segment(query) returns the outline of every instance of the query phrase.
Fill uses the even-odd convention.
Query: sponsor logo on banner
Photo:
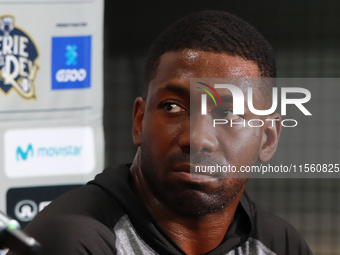
[[[20,224],[22,228],[30,221],[53,200],[64,193],[81,186],[82,185],[65,185],[63,186],[50,186],[40,187],[18,188],[13,188],[8,190],[7,195],[7,214],[11,217],[17,220]]]
[[[13,88],[24,99],[36,99],[35,84],[35,80],[37,72],[39,68],[36,62],[39,55],[36,46],[28,34],[22,29],[16,26],[14,17],[9,15],[0,16],[0,89],[6,94],[10,92]]]
[[[32,144],[28,144],[28,145],[26,150],[23,150],[21,146],[18,146],[16,152],[16,158],[17,162],[29,160],[34,158],[34,156],[37,157],[41,158],[48,157],[64,157],[77,156],[81,156],[83,146],[74,146],[70,145],[58,147],[38,147],[35,151]]]
[[[32,144],[29,144],[27,147],[27,148],[24,152],[21,147],[18,147],[17,150],[17,160],[18,162],[21,157],[22,160],[26,160],[29,154],[30,154],[32,158],[34,153],[33,149]]]
[[[93,131],[90,127],[70,127],[68,128],[25,129],[15,130],[10,130],[5,133],[5,172],[8,177],[16,178],[21,177],[26,177],[68,175],[87,174],[94,170],[95,162],[94,136]]]
[[[24,222],[32,220],[37,214],[38,212],[38,207],[34,201],[30,200],[23,200],[19,202],[18,202],[15,207],[14,210],[15,217],[21,221],[25,221]]]
[[[52,90],[69,89],[74,89],[87,88],[91,87],[91,36],[79,36],[75,37],[52,37]]]

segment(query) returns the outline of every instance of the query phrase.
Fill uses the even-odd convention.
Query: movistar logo
[[[16,161],[21,161],[19,160],[25,161],[32,157],[43,158],[62,157],[79,156],[83,153],[82,152],[83,147],[81,146],[69,145],[63,146],[59,146],[53,147],[55,146],[45,147],[36,147],[34,151],[33,146],[34,145],[30,144],[29,144],[26,149],[21,148],[23,147],[18,146],[16,152]]]
[[[28,145],[26,150],[23,150],[21,146],[17,147],[16,156],[16,160],[19,161],[20,159],[25,161],[25,159],[26,161],[29,155],[32,157],[34,156],[34,153],[32,144],[30,144]]]

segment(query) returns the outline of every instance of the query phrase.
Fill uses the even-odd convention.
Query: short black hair
[[[147,92],[148,83],[155,77],[160,58],[163,54],[171,51],[176,52],[188,49],[218,53],[226,53],[233,56],[239,56],[247,60],[253,61],[258,67],[262,77],[276,78],[276,63],[272,47],[256,29],[243,20],[231,14],[221,11],[205,11],[187,16],[179,20],[173,24],[157,37],[150,49],[146,63],[144,77],[144,83]]]

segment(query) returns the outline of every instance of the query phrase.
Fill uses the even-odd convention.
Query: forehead
[[[170,79],[181,83],[185,82],[189,83],[191,78],[243,78],[247,77],[254,78],[260,77],[260,73],[257,65],[253,62],[249,60],[246,60],[238,56],[232,56],[225,53],[217,53],[192,50],[186,50],[178,52],[167,52],[161,56],[155,77],[149,84],[149,90],[157,89],[160,86],[165,82],[169,82]]]

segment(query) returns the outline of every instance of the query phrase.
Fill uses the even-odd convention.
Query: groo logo
[[[58,71],[56,75],[56,80],[59,82],[69,82],[69,81],[73,82],[78,81],[82,81],[86,79],[87,74],[85,69],[78,69],[80,70],[72,69],[62,69]]]
[[[91,87],[91,36],[78,36],[74,37],[52,37],[52,90],[67,89],[74,89],[87,88]]]

